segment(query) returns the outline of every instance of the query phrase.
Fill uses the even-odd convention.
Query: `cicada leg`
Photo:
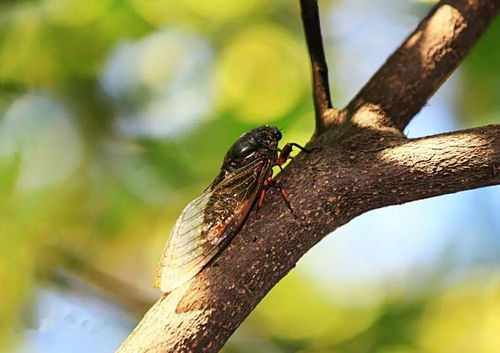
[[[277,188],[280,192],[287,206],[294,218],[297,218],[292,208],[290,203],[288,194],[286,190],[279,179],[271,179],[270,184],[272,186]]]
[[[265,180],[262,188],[260,192],[260,194],[258,202],[258,210],[260,209],[264,201],[265,195],[269,186],[270,180],[272,180],[273,179],[269,178]]]
[[[260,209],[264,201],[265,195],[270,186],[276,187],[280,192],[287,206],[294,218],[297,218],[291,206],[288,194],[286,190],[282,184],[280,180],[271,178],[266,179],[261,190],[258,202],[258,209]],[[286,143],[282,149],[279,149],[280,153],[274,165],[279,167],[282,171],[282,165],[286,163],[289,159],[293,159],[290,155],[294,147],[298,148],[304,152],[309,153],[316,149],[316,148],[309,150],[300,145],[296,143]]]
[[[258,209],[260,209],[263,203],[265,196],[266,193],[270,186],[275,187],[280,191],[280,192],[287,206],[294,218],[297,218],[292,208],[290,203],[288,194],[286,190],[283,186],[280,180],[276,179],[274,179],[270,177],[264,183],[262,190],[261,190],[259,199],[258,204]]]
[[[275,165],[279,166],[280,167],[288,161],[288,159],[293,159],[290,155],[293,149],[293,147],[297,147],[298,148],[302,151],[308,153],[310,153],[317,148],[315,148],[311,150],[307,149],[300,145],[296,143],[286,143],[282,149],[280,149],[280,153],[277,160]]]

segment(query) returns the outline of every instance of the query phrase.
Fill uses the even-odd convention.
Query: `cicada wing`
[[[236,170],[211,189],[207,189],[204,193],[187,205],[174,225],[155,276],[153,286],[158,287],[164,292],[170,292],[195,276],[228,243],[239,228],[249,211],[261,186],[263,178],[270,171],[269,164],[260,161]]]
[[[204,217],[206,206],[212,194],[211,192],[206,192],[188,204],[182,212],[175,224],[172,230],[156,273],[153,287],[159,288],[164,292],[169,292],[187,281],[203,268],[210,258],[202,256],[205,248],[209,247],[209,243],[205,235],[204,221]]]

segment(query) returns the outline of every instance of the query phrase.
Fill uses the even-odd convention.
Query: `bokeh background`
[[[287,141],[305,143],[313,132],[313,115],[307,58],[297,0],[50,0],[12,1],[0,2],[0,352],[17,353],[112,353],[129,333],[149,305],[160,295],[149,284],[173,222],[186,203],[200,193],[217,173],[226,150],[241,133],[263,123],[281,126]],[[323,240],[268,295],[225,346],[224,352],[379,353],[487,353],[500,352],[500,188],[491,187],[373,211],[356,219]],[[344,106],[433,5],[427,1],[321,0],[321,13],[335,105]],[[408,135],[415,137],[500,121],[500,23],[498,19],[458,70],[407,128]]]

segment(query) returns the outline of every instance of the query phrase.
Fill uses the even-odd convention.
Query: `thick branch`
[[[408,38],[392,55],[349,104],[345,112],[366,127],[367,124],[376,125],[392,126],[402,130],[425,104],[434,93],[464,58],[474,44],[498,13],[500,6],[500,0],[446,0],[438,3],[431,12]],[[371,121],[364,121],[367,116],[355,114],[362,108],[368,106],[375,107],[381,114],[371,116]]]
[[[194,281],[162,298],[154,305],[118,352],[122,353],[189,352],[216,352],[271,288],[294,267],[299,258],[328,233],[368,210],[454,192],[500,183],[500,124],[486,127],[439,135],[415,140],[382,138],[378,130],[353,130],[346,140],[330,129],[310,145],[322,144],[321,150],[308,155],[300,154],[280,176],[290,193],[290,198],[298,219],[293,218],[277,193],[273,193],[259,213],[252,213],[242,229],[223,253],[197,276]]]
[[[461,0],[441,2],[371,80],[345,110],[355,124],[346,124],[336,129],[326,129],[336,112],[331,106],[316,1],[301,0],[306,35],[312,61],[314,92],[318,134],[309,147],[321,146],[321,150],[308,155],[300,154],[279,177],[288,189],[297,218],[293,217],[275,192],[257,215],[253,212],[231,244],[190,283],[161,298],[151,309],[118,352],[122,353],[189,352],[216,352],[271,288],[295,265],[299,258],[328,233],[368,210],[454,192],[500,183],[500,126],[496,125],[414,140],[406,140],[400,132],[379,127],[403,128],[462,59],[498,11],[498,0]]]
[[[333,113],[329,85],[328,74],[328,70],[323,47],[318,6],[318,0],[300,0],[302,18],[307,45],[310,58],[312,74],[313,95],[316,120],[316,131],[321,132],[327,128],[329,117]]]

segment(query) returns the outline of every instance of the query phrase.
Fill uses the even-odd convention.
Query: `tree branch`
[[[216,352],[272,287],[295,266],[300,257],[328,233],[368,210],[500,183],[500,124],[413,140],[406,139],[398,129],[402,129],[462,59],[498,11],[498,0],[469,0],[441,1],[410,37],[375,75],[343,112],[354,123],[327,130],[337,116],[330,104],[326,68],[320,35],[316,1],[300,0],[304,10],[314,8],[312,12],[303,11],[303,17],[313,70],[314,95],[318,133],[308,146],[322,148],[310,154],[299,154],[279,176],[288,189],[297,218],[293,218],[275,190],[259,212],[252,212],[241,230],[221,254],[190,282],[167,295],[163,295],[120,348],[119,353],[198,352]]]
[[[349,104],[346,109],[345,113],[358,123],[365,125],[369,124],[383,126],[391,126],[403,130],[410,121],[420,110],[439,87],[455,69],[468,53],[474,44],[498,13],[500,6],[500,0],[446,0],[439,2],[406,40],[376,73]],[[367,106],[378,111],[378,114],[372,114],[368,122],[363,114],[357,114],[362,108]]]
[[[118,352],[122,353],[163,352],[216,352],[271,288],[294,267],[299,258],[328,233],[368,210],[454,192],[500,183],[500,124],[413,140],[401,138],[381,140],[379,131],[363,129],[341,137],[330,129],[312,144],[322,143],[321,151],[306,155],[301,153],[280,176],[290,193],[291,201],[298,218],[294,219],[275,191],[259,213],[252,213],[242,229],[223,253],[190,283],[163,297],[153,306]]]
[[[335,112],[332,108],[328,76],[328,69],[325,57],[322,39],[318,6],[318,0],[300,0],[301,14],[311,65],[312,75],[313,97],[315,110],[316,124],[316,130],[320,132],[324,131],[330,123]]]

